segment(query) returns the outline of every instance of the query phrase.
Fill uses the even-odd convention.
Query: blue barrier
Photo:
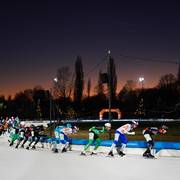
[[[155,145],[154,148],[158,150],[163,149],[173,149],[180,150],[180,142],[165,142],[158,141],[154,143],[156,144]],[[127,147],[132,148],[146,148],[147,146],[146,142],[144,141],[130,141],[127,143]],[[78,145],[83,145],[87,144],[88,140],[84,139],[74,139],[73,138],[72,143]],[[101,144],[99,145],[104,146],[110,147],[112,144],[113,140],[102,140]]]
[[[154,148],[158,150],[165,149],[173,149],[180,150],[180,142],[164,142],[159,141],[155,142],[155,144]],[[127,143],[127,147],[132,148],[146,148],[147,146],[146,142],[144,141],[130,141]],[[88,140],[86,139],[72,139],[72,144],[77,145],[84,145],[88,143]],[[105,146],[110,147],[112,144],[113,140],[102,140],[100,145],[103,146]],[[42,142],[50,142],[50,143],[56,140],[56,138],[49,138],[51,139],[46,139]],[[60,142],[59,139],[58,142]]]

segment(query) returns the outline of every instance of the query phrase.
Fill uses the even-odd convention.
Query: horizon
[[[151,88],[155,88],[158,84],[159,81],[162,76],[168,74],[172,73],[175,77],[177,77],[178,69],[178,63],[177,65],[177,72],[168,72],[159,76],[160,77],[153,81],[150,81],[153,83],[148,83],[146,77],[142,74],[141,74],[133,79],[125,79],[121,82],[123,83],[119,83],[118,74],[118,72],[116,72],[117,76],[117,94],[121,91],[123,87],[126,83],[127,81],[132,80],[135,84],[136,89],[137,89],[141,88],[142,84],[139,82],[138,78],[140,77],[144,77],[144,80],[143,85],[145,89]],[[30,89],[34,89],[34,88],[39,86],[43,88],[42,89],[46,90],[50,90],[53,84],[53,80],[52,78],[52,82],[47,82],[43,84],[32,84],[32,86],[24,86],[21,88],[17,88],[17,90],[11,90],[11,93],[7,92],[4,93],[6,94],[1,93],[1,90],[0,92],[0,96],[5,96],[6,100],[10,95],[13,99],[14,98],[16,94],[24,91],[25,90]],[[98,82],[98,73],[100,69],[96,68],[94,68],[93,71],[95,71],[96,69],[97,77],[93,76],[90,80],[96,83],[91,87],[91,96],[95,95],[95,88]],[[86,92],[86,88],[87,80],[89,77],[89,75],[87,79],[86,74],[87,76],[88,72],[84,72],[84,88],[83,92],[84,91],[83,95],[86,95],[85,90]],[[114,58],[115,62],[117,61]],[[82,58],[82,62],[83,64],[83,60]],[[92,72],[89,73],[92,74]],[[103,72],[105,72],[104,70]],[[55,75],[54,77],[56,77]],[[91,69],[92,71],[92,68]]]

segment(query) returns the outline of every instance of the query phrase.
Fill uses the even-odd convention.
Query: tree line
[[[31,89],[27,89],[17,93],[13,99],[10,95],[6,100],[2,94],[0,97],[0,116],[17,116],[23,119],[95,119],[99,118],[99,111],[104,108],[108,108],[109,96],[111,96],[112,108],[119,108],[122,113],[122,118],[180,118],[180,67],[179,69],[177,78],[174,74],[166,74],[160,77],[158,84],[152,88],[137,88],[136,83],[132,80],[128,80],[121,90],[117,93],[117,77],[114,59],[109,56],[106,73],[102,73],[100,69],[98,76],[96,85],[93,91],[92,84],[95,84],[95,82],[92,83],[89,77],[86,83],[83,68],[82,59],[79,55],[76,59],[73,73],[68,66],[61,67],[57,69],[56,78],[50,90],[46,90],[40,86],[37,86]],[[112,114],[113,118],[117,118],[116,114]],[[108,118],[108,114],[105,114],[105,118]],[[107,75],[111,73],[111,77]]]

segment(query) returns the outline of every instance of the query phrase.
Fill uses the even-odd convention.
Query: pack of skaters
[[[101,141],[100,137],[99,136],[99,135],[104,133],[110,130],[111,128],[111,124],[109,123],[105,123],[103,127],[99,127],[93,126],[93,127],[89,129],[89,139],[88,144],[84,146],[84,150],[81,153],[81,155],[86,155],[88,150],[90,147],[91,146],[95,144],[94,149],[91,153],[91,155],[96,154],[98,153],[96,151],[100,145]]]
[[[163,124],[160,128],[154,127],[148,127],[143,130],[143,135],[145,139],[147,144],[147,148],[145,152],[143,153],[143,157],[150,158],[154,158],[154,155],[152,155],[152,150],[154,147],[154,142],[153,135],[163,134],[167,133],[168,127],[164,125]]]
[[[126,148],[128,140],[127,139],[125,135],[126,134],[131,135],[135,135],[135,132],[131,130],[133,130],[138,126],[138,122],[133,120],[131,123],[126,124],[122,126],[117,129],[116,128],[114,139],[114,141],[111,146],[110,150],[108,154],[110,156],[114,156],[114,152],[113,151],[115,147],[117,152],[120,156],[124,156],[125,155],[124,150]]]
[[[56,127],[54,132],[55,136],[55,138],[53,142],[52,149],[52,150],[54,153],[58,153],[58,150],[61,149],[62,154],[63,152],[67,152],[68,149],[71,150],[72,139],[68,136],[75,133],[80,129],[78,128],[77,127],[73,125],[73,127],[69,122],[67,125],[63,125],[59,126]],[[59,145],[61,147],[58,147],[58,143]]]

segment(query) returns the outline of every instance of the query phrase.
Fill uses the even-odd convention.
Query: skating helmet
[[[168,128],[167,126],[163,125],[162,125],[159,130],[160,133],[165,134],[167,132]]]
[[[20,126],[24,127],[25,126],[25,122],[21,121],[23,122],[20,122]]]
[[[43,124],[43,127],[46,128],[48,127],[48,124]]]
[[[71,127],[76,131],[78,131],[80,129],[76,126]]]
[[[104,127],[105,126],[107,128],[111,128],[111,124],[109,123],[105,123]]]
[[[161,129],[168,130],[168,127],[164,125],[163,126],[162,124]]]
[[[136,125],[136,126],[140,124],[136,121],[134,119],[133,121],[132,119],[132,124]]]
[[[35,125],[33,124],[32,125],[31,123],[30,128],[32,131],[35,127]]]
[[[132,130],[133,129],[137,127],[139,123],[137,121],[133,120],[131,123]]]
[[[66,126],[68,128],[72,128],[72,125],[69,123],[67,123]]]

